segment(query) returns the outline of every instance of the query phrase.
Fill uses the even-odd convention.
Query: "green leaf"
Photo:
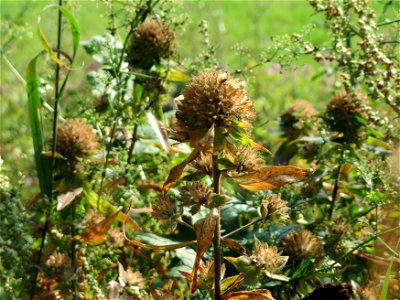
[[[177,82],[185,82],[189,81],[189,77],[183,73],[176,70],[170,70],[167,75],[166,79],[170,81]]]
[[[386,272],[384,281],[382,287],[379,300],[386,300],[387,298],[388,291],[390,280],[391,271],[393,262],[393,260],[391,260],[389,264]]]
[[[33,58],[28,65],[26,77],[27,83],[28,109],[32,140],[33,140],[34,155],[41,193],[44,197],[46,194],[49,198],[51,194],[51,186],[50,169],[46,165],[46,158],[42,154],[44,147],[42,128],[42,123],[41,106],[42,100],[40,99],[38,75],[36,68],[38,57],[42,54],[40,54]]]
[[[226,260],[233,264],[238,271],[243,273],[247,273],[253,271],[255,271],[257,268],[253,265],[252,265],[249,257],[247,256],[242,256],[238,257],[225,257]]]
[[[52,5],[48,5],[50,6],[45,7],[42,12],[50,8],[57,8],[62,14],[70,25],[71,31],[72,40],[73,48],[71,63],[71,65],[76,55],[77,50],[79,46],[80,33],[78,25],[73,15],[69,10],[62,6]],[[41,17],[39,14],[38,21],[38,32],[40,40],[42,44],[46,51],[55,62],[61,66],[65,66],[56,55],[52,49],[43,32],[40,27]]]

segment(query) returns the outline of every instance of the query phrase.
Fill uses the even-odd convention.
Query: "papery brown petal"
[[[265,289],[261,289],[257,290],[245,291],[235,292],[229,293],[223,296],[223,300],[276,300],[272,296],[270,291]]]
[[[61,211],[62,210],[69,204],[79,195],[82,193],[83,189],[83,187],[79,187],[75,188],[71,188],[61,192],[57,195],[57,211]]]
[[[309,170],[297,167],[291,166],[264,166],[255,171],[245,175],[233,177],[231,178],[235,181],[241,186],[246,189],[252,191],[257,191],[273,189],[296,180],[302,179],[306,177],[310,174]]]
[[[197,284],[197,273],[200,263],[202,257],[212,243],[214,235],[215,227],[218,226],[217,224],[219,213],[217,209],[212,209],[206,218],[198,220],[194,225],[195,233],[196,231],[197,245],[197,251],[195,260],[191,276],[192,276],[192,280],[190,284],[190,289],[193,294],[196,290]]]
[[[118,211],[116,212],[100,222],[89,228],[81,235],[76,236],[76,238],[90,245],[97,245],[103,242],[108,232],[111,227],[113,222],[117,219],[118,215],[120,212]]]

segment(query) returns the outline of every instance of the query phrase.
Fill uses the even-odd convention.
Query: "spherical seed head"
[[[301,230],[299,231],[293,230],[283,238],[282,243],[285,248],[285,252],[294,259],[302,259],[308,257],[314,257],[318,255],[321,249],[321,243],[319,239],[311,232],[307,230]]]
[[[161,198],[154,204],[152,214],[156,219],[161,220],[173,222],[175,220],[176,214],[176,206],[167,198]]]
[[[311,127],[309,122],[311,117],[315,116],[315,111],[311,104],[307,101],[303,100],[297,100],[287,107],[283,114],[281,116],[281,121],[280,125],[284,135],[291,140],[296,139],[301,135],[303,135],[307,133]]]
[[[327,106],[325,117],[325,121],[330,130],[342,133],[345,141],[349,143],[356,143],[362,139],[363,135],[361,129],[363,125],[357,118],[365,119],[366,115],[361,102],[354,99],[352,95],[344,91],[341,91],[331,99]],[[365,97],[361,93],[357,93],[357,97],[364,101],[365,101]]]
[[[211,175],[213,171],[212,158],[212,154],[210,153],[200,153],[199,157],[192,163],[192,166],[196,169],[200,171],[209,175]]]
[[[196,182],[192,183],[188,183],[185,187],[180,188],[181,197],[183,206],[192,206],[190,211],[193,215],[200,210],[201,205],[207,206],[210,196],[212,192],[203,182]]]
[[[96,149],[98,145],[97,139],[93,129],[81,120],[74,119],[72,120],[68,120],[58,126],[57,131],[56,152],[60,153],[64,157],[75,160],[86,157],[93,153]]]
[[[237,167],[237,172],[241,173],[255,171],[260,168],[263,163],[263,161],[260,155],[258,150],[250,146],[243,146],[231,145],[227,147],[229,151],[232,156],[232,161]]]
[[[148,69],[155,64],[158,64],[162,58],[167,58],[172,54],[174,47],[174,33],[159,19],[148,18],[143,23],[138,26],[132,35],[130,45],[127,54],[127,62],[133,67],[137,67],[145,69]]]
[[[282,252],[278,252],[277,248],[273,246],[270,246],[266,243],[262,243],[256,239],[256,248],[253,252],[253,254],[250,258],[251,261],[255,263],[258,268],[266,270],[274,274],[278,274],[286,263],[287,261],[287,257],[281,255]]]
[[[282,199],[280,194],[276,194],[268,196],[267,197],[263,199],[261,206],[261,212],[265,211],[264,215],[266,215],[264,217],[271,220],[275,220],[284,221],[288,219],[289,219],[289,217],[288,213],[289,209],[287,206],[287,202]]]
[[[183,139],[194,138],[200,140],[212,126],[218,127],[222,129],[227,128],[234,119],[242,122],[247,123],[255,119],[255,110],[252,101],[248,98],[244,82],[234,78],[224,72],[216,71],[206,71],[194,77],[184,90],[181,98],[178,103],[178,110],[176,114],[177,122],[173,128],[176,132],[180,132]]]

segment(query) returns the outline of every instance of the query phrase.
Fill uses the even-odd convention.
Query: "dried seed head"
[[[258,268],[266,270],[274,274],[278,274],[283,267],[286,263],[289,258],[286,256],[281,256],[282,252],[278,252],[277,248],[273,246],[270,246],[266,243],[262,243],[255,237],[255,249],[250,257],[251,262],[253,262]]]
[[[250,146],[245,146],[229,145],[228,148],[229,154],[227,154],[227,157],[231,157],[232,162],[237,166],[237,172],[242,173],[244,172],[255,171],[259,169],[264,162],[260,156],[259,151]]]
[[[71,262],[70,258],[65,254],[56,252],[57,253],[52,254],[47,260],[45,264],[49,267],[52,268],[63,268],[61,267],[69,266]]]
[[[120,247],[124,246],[125,240],[125,238],[121,229],[122,228],[113,228],[108,231],[108,238],[111,244],[115,247]]]
[[[200,153],[200,155],[192,164],[193,167],[211,176],[213,168],[212,158],[212,154],[210,153]]]
[[[106,112],[110,105],[110,103],[107,95],[102,95],[102,96],[95,98],[92,102],[94,109],[96,113],[102,113]]]
[[[137,287],[141,288],[145,287],[146,283],[146,281],[143,277],[141,273],[137,271],[133,272],[131,268],[128,268],[124,273],[120,275],[120,281],[122,281],[126,286],[133,287]]]
[[[200,209],[201,205],[207,206],[210,196],[212,192],[203,182],[197,182],[193,183],[188,183],[185,187],[180,188],[182,203],[183,206],[191,206],[190,211],[192,215],[196,214]]]
[[[363,287],[359,287],[357,290],[358,295],[361,300],[377,300],[379,299],[377,291],[375,287],[370,284],[368,285]]]
[[[307,230],[303,230],[297,231],[298,230],[293,230],[283,238],[282,243],[285,248],[285,252],[295,260],[300,260],[307,257],[313,257],[318,256],[321,249],[321,243],[319,239],[311,232]]]
[[[301,135],[307,134],[311,127],[310,119],[316,114],[315,110],[309,102],[304,100],[297,100],[290,105],[284,112],[281,116],[281,121],[280,125],[284,136],[292,140],[297,139]]]
[[[312,143],[306,143],[302,145],[299,151],[302,156],[308,161],[310,162],[315,159],[315,158],[318,154],[320,150],[320,145],[314,142],[310,142]]]
[[[56,152],[69,159],[76,160],[86,157],[93,153],[96,149],[98,145],[97,139],[93,129],[81,120],[75,119],[71,119],[73,120],[68,120],[61,124],[57,127],[57,131]]]
[[[208,260],[205,265],[201,263],[199,267],[199,272],[201,277],[206,281],[212,283],[214,280],[215,275],[214,268],[214,261],[212,260]],[[221,278],[224,278],[225,270],[225,266],[223,263],[221,266]]]
[[[86,213],[84,223],[84,227],[88,228],[93,226],[104,220],[104,219],[97,211],[91,210]]]
[[[358,143],[363,137],[362,129],[363,125],[357,118],[366,119],[367,117],[361,101],[354,99],[352,95],[344,91],[342,91],[332,98],[327,107],[325,114],[325,121],[330,130],[343,134],[344,141],[351,143]],[[357,93],[357,97],[366,102],[365,97],[361,93]]]
[[[289,218],[288,213],[289,209],[287,206],[287,202],[281,199],[281,195],[280,194],[276,194],[274,195],[270,195],[263,199],[261,206],[261,212],[263,216],[267,219],[279,220],[283,221],[288,219]]]
[[[161,220],[168,221],[173,223],[176,218],[176,206],[167,198],[161,198],[154,204],[152,214],[156,219]]]
[[[162,58],[167,58],[172,54],[174,47],[174,33],[159,19],[148,18],[143,23],[138,26],[132,35],[130,45],[127,52],[127,60],[130,66],[148,69],[155,64],[158,64]]]
[[[332,233],[339,236],[343,235],[349,232],[349,226],[345,220],[336,220],[332,225]]]
[[[252,101],[247,97],[247,93],[245,87],[245,83],[232,77],[226,73],[218,71],[207,71],[196,76],[192,79],[191,83],[187,85],[183,92],[183,96],[179,98],[178,105],[178,109],[176,114],[177,122],[173,128],[175,132],[180,133],[184,142],[190,139],[200,140],[208,131],[213,126],[218,127],[223,129],[229,126],[232,120],[235,119],[246,123],[255,119],[255,111]]]

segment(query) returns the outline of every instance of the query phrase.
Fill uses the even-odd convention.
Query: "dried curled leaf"
[[[200,265],[201,259],[211,244],[213,240],[215,228],[217,226],[219,215],[218,209],[213,208],[210,212],[206,218],[198,220],[194,225],[195,233],[196,231],[197,245],[197,251],[195,260],[192,272],[191,277],[190,289],[193,294],[197,287],[197,272]]]
[[[273,189],[281,186],[288,183],[305,178],[310,174],[309,170],[297,167],[291,166],[264,166],[253,172],[243,175],[230,177],[242,187],[248,190],[253,191],[257,191]]]
[[[258,289],[260,290],[242,291],[229,293],[223,296],[223,300],[275,300],[271,294],[272,293],[268,290],[264,289]]]
[[[169,189],[180,179],[185,168],[188,164],[195,160],[200,153],[203,149],[203,148],[204,147],[200,146],[196,148],[195,148],[187,158],[182,162],[176,166],[171,169],[168,177],[162,188],[162,194],[164,198]]]
[[[79,195],[82,193],[83,189],[83,187],[79,187],[75,188],[70,188],[61,192],[57,195],[57,211],[61,211],[62,210],[69,204]]]
[[[96,245],[101,244],[104,240],[108,232],[111,227],[113,222],[117,219],[119,212],[118,210],[117,212],[116,212],[100,222],[92,226],[85,230],[85,231],[82,235],[78,235],[74,238],[76,238],[81,241],[90,245]]]

